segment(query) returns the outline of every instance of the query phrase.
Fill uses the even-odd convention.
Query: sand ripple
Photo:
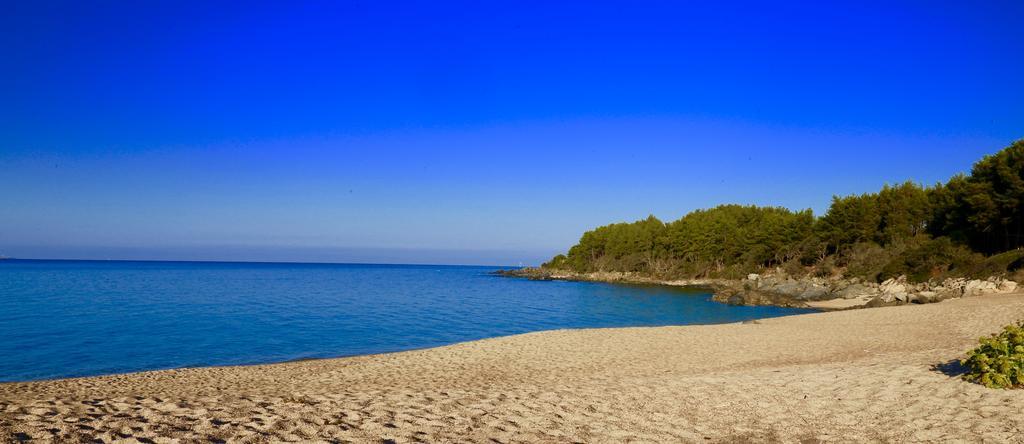
[[[508,442],[864,442],[868,441],[933,442],[963,441],[1024,442],[1024,390],[998,391],[959,381],[955,366],[941,366],[958,357],[981,335],[1024,316],[1024,295],[1003,295],[950,301],[939,304],[826,313],[718,326],[555,331],[486,340],[427,350],[384,355],[259,366],[191,369],[42,382],[0,385],[0,441],[111,442],[437,442],[441,441]]]

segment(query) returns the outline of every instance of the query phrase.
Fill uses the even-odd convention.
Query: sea
[[[256,364],[403,351],[543,330],[727,323],[810,312],[806,309],[730,306],[712,301],[708,291],[657,286],[622,285],[586,282],[534,281],[493,275],[499,267],[426,265],[109,261],[34,260],[0,259],[0,382],[87,376],[172,368]]]

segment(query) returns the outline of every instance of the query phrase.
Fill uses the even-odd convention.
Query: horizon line
[[[75,262],[140,262],[163,263],[198,263],[221,264],[280,264],[303,265],[359,265],[382,266],[416,266],[429,267],[433,266],[452,267],[458,267],[521,268],[527,265],[497,265],[463,264],[405,263],[359,262],[319,262],[297,261],[264,261],[232,260],[228,261],[222,260],[172,260],[150,259],[84,259],[62,258],[21,258],[0,256],[0,263],[7,261],[52,261]]]

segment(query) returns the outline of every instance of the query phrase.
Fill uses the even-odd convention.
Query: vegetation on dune
[[[866,194],[834,197],[828,212],[816,218],[810,210],[794,211],[785,208],[729,205],[694,211],[675,221],[665,223],[652,216],[635,222],[606,225],[584,233],[577,245],[546,263],[543,267],[581,272],[609,271],[632,272],[659,278],[692,277],[736,278],[779,266],[791,274],[814,273],[821,275],[843,274],[878,281],[905,274],[914,283],[936,278],[1008,273],[1022,268],[1020,248],[1024,242],[1024,139],[978,161],[968,175],[957,175],[944,184],[923,186],[909,181]]]
[[[1001,388],[1024,387],[1024,320],[1017,324],[1006,326],[1002,332],[980,339],[980,346],[968,353],[968,357],[961,362],[968,370],[963,378],[969,381],[976,382],[990,388]]]

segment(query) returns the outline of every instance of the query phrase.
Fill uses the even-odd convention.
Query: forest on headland
[[[578,272],[628,272],[661,279],[692,278],[740,278],[749,274],[780,269],[791,276],[854,277],[878,282],[902,275],[914,283],[950,277],[984,277],[1003,274],[1020,281],[1024,274],[1024,146],[1024,138],[974,164],[969,174],[958,174],[945,183],[926,186],[909,181],[895,185],[885,185],[878,192],[835,197],[825,214],[817,218],[810,209],[795,211],[786,208],[745,205],[726,205],[694,211],[666,224],[652,215],[632,223],[614,223],[586,232],[574,247],[543,264],[542,268]]]

